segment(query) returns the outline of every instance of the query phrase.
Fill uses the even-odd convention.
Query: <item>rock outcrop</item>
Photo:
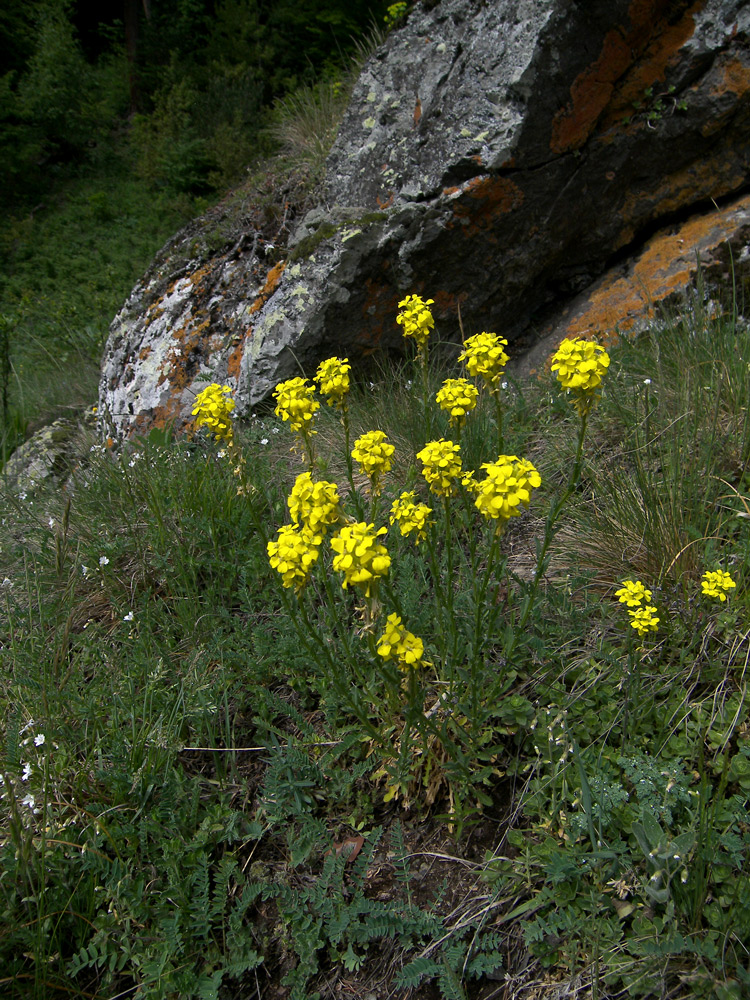
[[[599,299],[617,290],[601,277],[613,266],[626,284],[635,281],[634,261],[658,231],[716,207],[730,228],[731,203],[750,185],[750,8],[740,0],[548,0],[445,0],[435,5],[417,4],[406,22],[364,66],[327,165],[324,204],[305,218],[271,267],[254,232],[196,264],[190,256],[190,231],[167,247],[112,325],[99,397],[114,435],[188,418],[197,376],[207,371],[236,384],[239,413],[267,398],[276,382],[311,367],[329,352],[352,357],[401,344],[395,317],[398,300],[411,291],[432,297],[442,337],[458,337],[458,308],[467,332],[488,329],[527,343],[560,330],[582,308],[580,296],[600,279]],[[611,328],[625,316],[614,307],[604,313]],[[674,291],[674,273],[665,279]]]

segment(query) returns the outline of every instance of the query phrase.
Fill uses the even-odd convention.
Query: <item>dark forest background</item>
[[[360,53],[383,31],[387,5],[381,0],[59,0],[4,0],[0,14],[0,465],[34,426],[65,409],[94,401],[101,350],[111,318],[161,245],[185,222],[203,211],[229,190],[251,183],[258,170],[283,172],[286,167],[279,126],[327,129],[331,94],[340,101],[351,81],[353,54]]]

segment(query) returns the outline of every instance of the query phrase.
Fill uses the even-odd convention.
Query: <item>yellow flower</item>
[[[706,571],[703,576],[701,581],[702,591],[703,594],[717,599],[722,602],[726,602],[727,596],[726,591],[737,586],[728,572],[720,570],[715,571]]]
[[[656,608],[649,605],[627,611],[631,619],[631,626],[642,636],[646,635],[649,631],[657,631],[660,618],[656,616]]]
[[[436,401],[441,409],[449,413],[451,426],[461,428],[465,422],[467,413],[476,407],[479,393],[475,386],[464,378],[446,379],[436,396]]]
[[[355,445],[351,453],[353,458],[359,463],[362,472],[366,474],[370,480],[372,495],[378,495],[381,491],[381,477],[391,469],[391,459],[395,450],[394,446],[388,442],[385,433],[381,431],[369,431],[362,435],[355,441]]]
[[[430,442],[415,456],[423,463],[422,473],[432,492],[439,496],[448,496],[453,492],[456,478],[461,475],[461,462],[459,445],[449,440],[442,439]]]
[[[573,394],[575,407],[581,416],[586,415],[599,397],[596,392],[609,366],[610,360],[604,348],[592,341],[565,338],[562,342],[552,360],[551,370],[557,372],[557,378],[561,386]]]
[[[434,320],[429,307],[435,301],[431,299],[425,300],[416,295],[409,295],[399,303],[400,312],[397,318],[397,323],[403,327],[403,337],[414,337],[417,344],[418,349],[421,353],[426,347],[428,338],[434,327]]]
[[[347,358],[343,360],[337,357],[333,357],[319,364],[316,374],[315,380],[318,384],[322,395],[326,397],[326,401],[330,406],[340,409],[344,406],[345,398],[350,388],[349,375],[351,368]]]
[[[289,421],[291,430],[302,434],[317,433],[312,431],[310,422],[320,405],[314,398],[314,386],[310,384],[307,379],[298,377],[279,383],[276,387],[273,394],[277,401],[275,413],[285,421]]]
[[[378,537],[386,533],[386,528],[375,529],[375,525],[361,522],[343,526],[331,540],[331,547],[336,554],[333,560],[333,569],[344,574],[343,588],[347,589],[348,585],[365,586],[365,596],[370,597],[373,585],[377,583],[378,578],[387,574],[391,560],[386,548],[378,542]]]
[[[628,579],[623,581],[621,588],[615,592],[620,602],[628,605],[628,607],[639,607],[644,601],[647,605],[651,600],[652,594],[650,590],[646,589],[642,582]]]
[[[520,515],[520,505],[528,506],[532,488],[540,487],[541,477],[531,462],[512,456],[501,455],[494,463],[485,463],[481,466],[486,472],[486,478],[477,483],[475,505],[486,518],[507,520],[511,517]]]
[[[407,630],[403,625],[400,617],[396,614],[389,614],[383,635],[378,640],[377,653],[385,659],[392,659],[397,661],[401,669],[416,665],[422,660],[424,651],[423,640]]]
[[[199,393],[196,397],[192,413],[196,418],[195,425],[197,430],[204,425],[213,433],[217,442],[223,441],[229,444],[233,439],[233,428],[230,415],[235,406],[234,402],[230,397],[232,390],[230,386],[212,383]]]
[[[303,588],[318,557],[322,536],[311,532],[304,528],[301,529],[294,525],[286,525],[278,530],[278,539],[267,542],[267,551],[271,567],[282,575],[282,583],[285,588],[293,588],[298,592]]]
[[[465,362],[469,374],[473,377],[481,377],[490,388],[497,387],[509,358],[504,349],[508,344],[507,339],[501,338],[495,333],[482,332],[467,339],[464,344],[464,350],[459,356],[458,360]]]
[[[415,543],[426,538],[426,530],[429,516],[432,512],[431,508],[425,504],[416,504],[416,494],[412,492],[403,492],[398,500],[394,501],[391,508],[390,521],[391,525],[398,523],[402,536],[406,537],[413,532],[416,534]]]
[[[340,500],[336,483],[324,481],[314,483],[309,471],[298,475],[288,500],[289,509],[294,524],[307,529],[310,533],[324,535],[330,527],[338,523],[340,516],[339,508]]]

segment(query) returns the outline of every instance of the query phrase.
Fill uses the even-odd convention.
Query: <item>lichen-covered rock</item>
[[[24,496],[44,484],[61,483],[70,472],[75,453],[74,441],[78,432],[78,425],[73,421],[63,418],[55,421],[39,430],[13,452],[3,468],[2,473],[5,488],[20,496]]]
[[[420,3],[364,67],[328,161],[324,202],[335,209],[313,212],[298,227],[281,263],[272,270],[253,248],[253,232],[240,250],[176,269],[169,250],[135,292],[112,327],[100,397],[115,433],[188,417],[196,376],[213,368],[217,379],[236,382],[239,413],[267,397],[276,382],[334,352],[351,357],[401,343],[395,316],[399,299],[411,291],[433,297],[441,336],[457,337],[459,308],[467,332],[490,328],[512,339],[554,327],[556,314],[618,261],[635,252],[661,227],[741,191],[750,179],[750,7],[741,0],[545,0],[446,0],[429,6]]]

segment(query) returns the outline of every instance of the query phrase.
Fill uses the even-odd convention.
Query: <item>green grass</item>
[[[611,351],[611,366],[588,429],[583,473],[552,531],[549,562],[536,590],[533,578],[548,512],[569,481],[579,420],[551,376],[505,388],[505,450],[531,459],[543,475],[527,512],[510,523],[496,552],[473,505],[452,500],[452,557],[439,533],[432,553],[390,528],[391,573],[374,620],[398,607],[434,666],[420,675],[419,699],[368,643],[359,600],[344,594],[325,554],[300,600],[282,590],[264,549],[286,517],[286,497],[304,463],[281,420],[253,418],[237,431],[246,471],[206,441],[145,440],[114,456],[92,441],[71,492],[5,496],[0,555],[0,716],[3,720],[0,813],[0,985],[11,998],[148,996],[190,998],[267,995],[280,982],[290,997],[334,996],[344,979],[363,994],[386,983],[402,996],[420,996],[431,982],[443,998],[474,996],[488,973],[563,984],[579,997],[741,997],[747,994],[750,938],[747,802],[750,793],[748,588],[748,326],[731,312],[712,320],[694,309]],[[426,441],[419,373],[387,366],[351,389],[351,435],[382,428],[397,448],[376,518],[381,525],[400,490],[413,488],[440,513],[440,504],[426,491],[415,453]],[[370,510],[365,478],[348,487],[339,416],[324,406],[317,415],[316,476],[338,481],[346,509]],[[613,593],[625,578],[641,579],[652,592],[660,628],[639,639]],[[495,409],[484,399],[461,436],[465,467],[492,459]],[[725,604],[700,595],[701,574],[720,566],[738,583]],[[460,683],[474,676],[491,700],[460,695]],[[431,437],[449,434],[446,417],[430,408]],[[449,678],[458,694],[451,713],[438,702]],[[429,396],[454,368],[431,370]],[[471,589],[493,564],[487,587]],[[483,641],[471,646],[476,621]]]

